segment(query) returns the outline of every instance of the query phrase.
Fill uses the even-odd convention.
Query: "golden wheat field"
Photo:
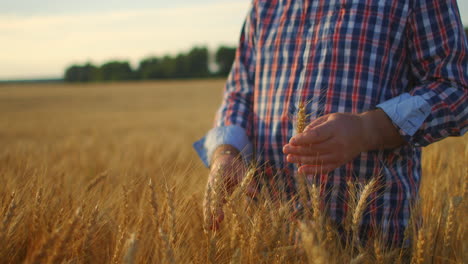
[[[0,85],[0,263],[468,263],[468,206],[467,137],[448,139],[425,148],[423,155],[423,176],[420,207],[414,209],[413,214],[424,218],[419,229],[409,228],[407,234],[413,243],[408,249],[388,249],[377,239],[365,245],[343,243],[318,209],[308,218],[292,221],[287,201],[273,202],[265,191],[255,203],[244,196],[246,180],[232,194],[225,205],[225,220],[218,231],[204,230],[202,201],[208,173],[190,146],[211,127],[214,113],[221,100],[223,80],[71,85],[51,84]],[[359,226],[359,207],[354,209],[351,231]],[[313,185],[305,189],[316,199]]]

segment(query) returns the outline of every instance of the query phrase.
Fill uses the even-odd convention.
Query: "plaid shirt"
[[[379,107],[385,111],[408,143],[400,148],[362,153],[352,161],[328,174],[313,176],[323,186],[322,193],[326,199],[328,215],[338,223],[343,220],[348,209],[346,203],[347,180],[362,183],[377,175],[381,175],[382,191],[372,195],[362,226],[378,226],[389,241],[399,243],[410,216],[410,206],[417,197],[421,174],[421,147],[449,136],[459,136],[467,132],[468,45],[455,0],[267,0],[255,0],[244,24],[236,57],[225,88],[224,98],[216,118],[215,128],[204,138],[193,145],[207,165],[214,148],[220,144],[231,144],[241,150],[246,159],[255,158],[269,170],[283,176],[293,191],[295,166],[286,162],[282,148],[294,134],[294,114],[300,101],[306,101],[311,120],[323,115],[336,112],[360,113]]]

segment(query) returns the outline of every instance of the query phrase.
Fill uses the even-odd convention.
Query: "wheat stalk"
[[[304,222],[300,222],[301,238],[302,244],[310,264],[311,263],[330,263],[329,257],[326,250],[323,246],[321,239],[321,235],[317,233],[321,228],[316,222],[309,222],[309,224],[305,224]]]
[[[43,261],[47,256],[48,251],[52,249],[56,242],[59,238],[61,234],[61,228],[56,228],[52,233],[39,247],[37,251],[33,252],[33,254],[31,254],[30,261],[26,261],[29,263],[35,264],[39,264],[44,263]]]
[[[65,231],[63,235],[59,241],[57,246],[54,249],[49,262],[52,263],[58,263],[59,260],[63,258],[66,251],[66,247],[70,244],[72,236],[79,221],[81,210],[82,209],[78,208],[75,213],[75,214],[64,229]]]
[[[211,235],[209,240],[208,247],[208,260],[207,262],[211,264],[215,264],[217,263],[216,256],[217,251],[216,248],[217,248],[216,243],[217,243],[216,234],[212,235]]]
[[[36,232],[41,228],[39,228],[40,224],[40,216],[39,216],[41,205],[43,192],[43,188],[42,187],[36,192],[35,199],[33,215],[33,231]]]
[[[138,241],[136,238],[136,237],[135,233],[132,233],[126,243],[126,252],[123,259],[123,263],[126,264],[131,264],[135,263],[135,260],[136,252],[138,248]]]
[[[174,247],[177,239],[176,214],[176,210],[174,202],[174,198],[175,186],[171,188],[166,188],[166,202],[168,207],[169,213],[169,221],[170,227],[169,238],[172,245]]]
[[[353,214],[352,223],[352,227],[353,235],[357,242],[358,240],[359,242],[359,229],[365,208],[367,207],[367,199],[370,195],[375,189],[377,181],[377,178],[372,178],[365,186],[362,191]]]
[[[157,230],[159,231],[159,235],[164,244],[166,260],[169,263],[176,263],[174,253],[173,248],[170,242],[168,237],[161,227]]]
[[[376,263],[379,264],[384,264],[384,258],[380,243],[379,244],[379,240],[375,238],[374,241],[374,251],[376,259]]]
[[[91,242],[94,234],[95,228],[95,226],[97,222],[99,211],[99,205],[96,205],[91,213],[91,215],[87,224],[86,225],[85,233],[83,241],[83,252],[84,256],[88,256],[89,254],[88,248],[89,250],[90,248]]]
[[[115,245],[114,252],[112,259],[112,263],[116,264],[120,262],[119,260],[122,253],[122,250],[126,236],[127,235],[126,228],[129,224],[130,220],[129,207],[129,192],[126,186],[124,184],[122,187],[123,199],[124,197],[123,215],[124,215],[122,223],[118,225],[118,237],[117,241]]]

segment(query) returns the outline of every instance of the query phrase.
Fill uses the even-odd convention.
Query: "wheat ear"
[[[207,186],[206,195],[205,200],[206,198],[206,205],[204,208],[204,224],[203,226],[205,234],[209,235],[208,234],[211,229],[212,225],[212,212],[213,214],[212,207],[212,188],[211,184],[208,183]]]
[[[421,228],[418,232],[417,238],[417,242],[415,252],[414,252],[411,260],[411,264],[420,264],[424,262],[424,254],[425,242],[424,230]]]
[[[149,194],[149,198],[148,202],[149,202],[152,212],[153,218],[153,222],[156,227],[158,224],[158,206],[157,202],[156,193],[151,179],[150,178],[148,185]]]
[[[36,193],[34,206],[33,219],[33,230],[34,232],[38,232],[40,228],[39,229],[40,223],[40,217],[39,213],[41,212],[41,207],[43,191],[43,190],[42,186]]]
[[[308,197],[307,188],[306,175],[302,174],[303,173],[298,173],[298,188],[299,200],[302,205],[303,209],[306,213],[309,217],[310,215],[310,211],[307,205]],[[297,134],[304,132],[307,122],[307,117],[308,117],[305,104],[302,100],[299,104],[297,114],[296,130]],[[298,169],[301,165],[302,164],[298,164]]]
[[[4,238],[8,232],[9,227],[12,219],[14,215],[16,207],[15,194],[15,192],[12,192],[10,201],[5,215],[2,221],[2,223],[0,231],[0,236],[1,240],[0,241],[3,241]]]
[[[452,235],[454,222],[453,220],[455,211],[455,207],[453,201],[451,200],[450,202],[445,225],[444,236],[444,245],[445,249],[449,248],[450,246],[451,239]]]
[[[311,197],[311,202],[313,210],[313,217],[314,221],[319,222],[320,222],[321,217],[320,204],[320,188],[315,185],[317,184],[312,184],[309,188],[309,193]]]
[[[308,113],[307,115],[306,105],[304,101],[301,101],[299,104],[297,114],[297,118],[296,129],[297,133],[302,133],[305,129],[307,125]]]
[[[106,171],[105,171],[101,173],[90,182],[87,186],[85,190],[87,191],[85,192],[89,192],[94,188],[107,177],[108,172]]]
[[[370,182],[364,186],[363,191],[362,191],[360,196],[353,214],[352,223],[352,228],[353,234],[355,239],[359,240],[359,229],[365,208],[367,207],[367,199],[370,195],[375,189],[377,181],[377,179],[376,178],[372,178]]]

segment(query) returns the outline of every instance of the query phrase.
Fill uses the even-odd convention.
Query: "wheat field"
[[[342,241],[323,215],[317,210],[300,220],[292,218],[288,201],[273,201],[267,192],[260,191],[260,199],[254,202],[245,197],[245,185],[252,174],[232,194],[225,205],[225,220],[218,231],[206,229],[202,202],[208,171],[198,159],[191,145],[211,127],[214,113],[221,100],[223,80],[179,81],[79,85],[47,84],[0,85],[0,263],[468,263],[467,209],[468,205],[467,137],[448,139],[425,148],[423,154],[423,179],[421,189],[421,202],[412,214],[423,218],[420,228],[409,228],[407,234],[413,243],[407,249],[387,248],[378,238],[365,245]],[[319,199],[313,186],[305,186],[314,203]],[[350,230],[358,228],[359,210],[357,202],[354,223]],[[365,196],[365,187],[356,197]]]

